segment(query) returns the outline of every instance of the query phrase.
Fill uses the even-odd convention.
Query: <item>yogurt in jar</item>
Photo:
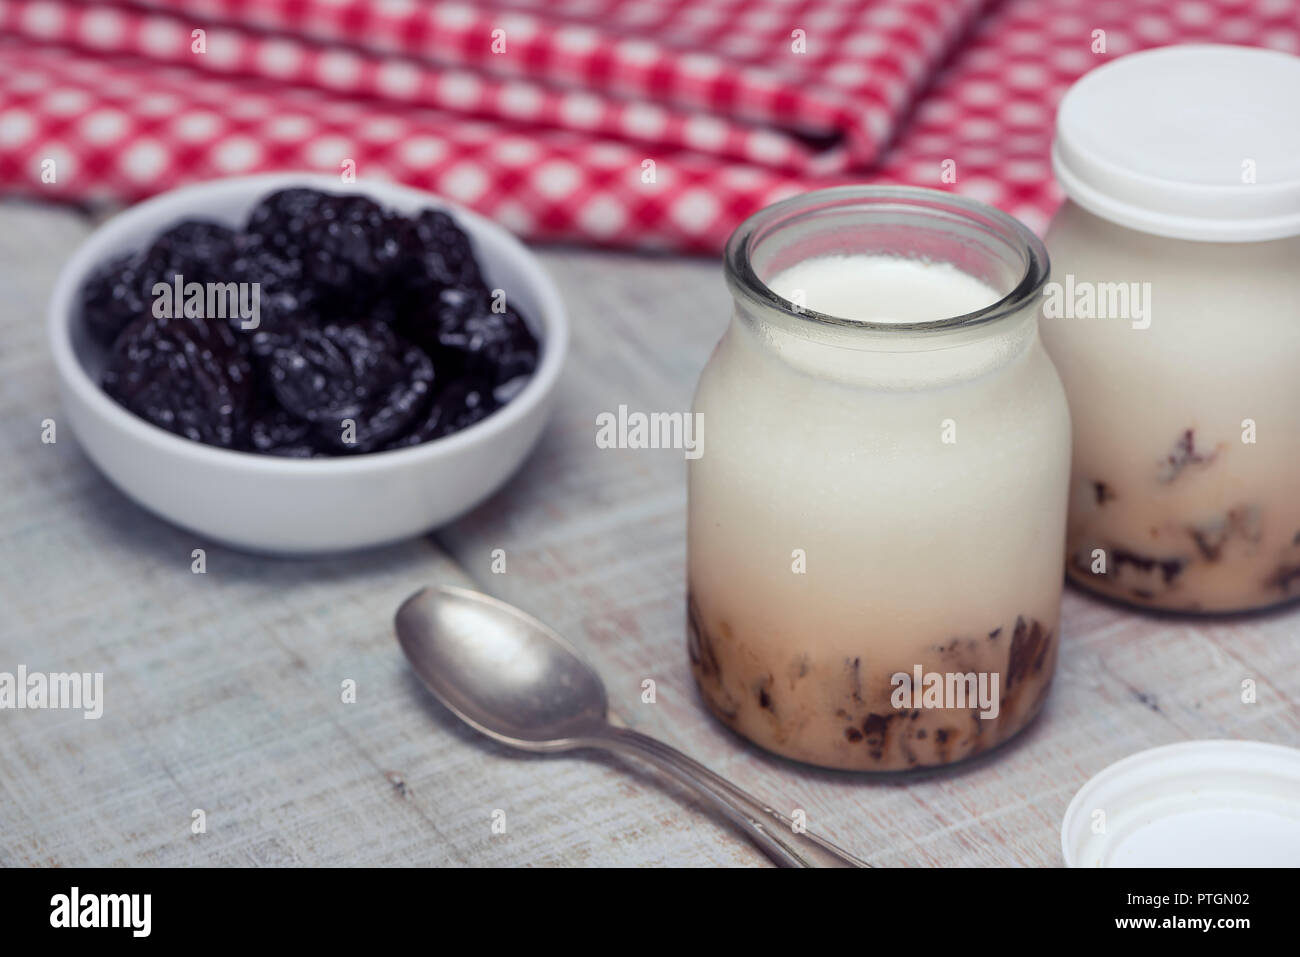
[[[1126,603],[1173,611],[1216,612],[1258,609],[1300,596],[1300,111],[1300,59],[1277,52],[1226,46],[1182,46],[1125,56],[1086,75],[1061,102],[1053,160],[1068,198],[1047,231],[1055,284],[1044,301],[1041,333],[1066,386],[1075,427],[1066,572],[1082,587]]]
[[[791,265],[766,282],[772,291],[796,304],[815,311],[852,320],[875,322],[922,322],[975,312],[996,302],[1002,295],[980,280],[945,262],[928,262],[892,256],[857,253],[816,257]]]
[[[1034,313],[1047,266],[1039,244],[1022,226],[990,208],[925,189],[847,188],[809,194],[764,210],[741,227],[729,245],[726,270],[737,302],[732,322],[701,376],[695,400],[711,436],[704,455],[689,465],[688,568],[690,651],[693,671],[709,708],[738,732],[771,751],[818,765],[859,770],[899,770],[954,762],[1002,743],[1027,724],[1045,700],[1054,669],[1059,625],[1070,425],[1060,381],[1038,338]]]

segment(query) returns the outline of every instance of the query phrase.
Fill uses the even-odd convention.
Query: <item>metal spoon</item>
[[[418,676],[443,704],[466,723],[502,743],[532,752],[556,752],[582,748],[597,748],[645,760],[691,788],[730,819],[780,866],[870,866],[823,839],[796,827],[789,819],[670,746],[633,730],[612,725],[608,720],[606,691],[597,673],[552,629],[513,606],[480,593],[455,587],[424,588],[404,601],[394,618],[399,642]]]

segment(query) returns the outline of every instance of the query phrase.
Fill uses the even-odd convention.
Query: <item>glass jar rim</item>
[[[771,204],[749,216],[733,232],[724,250],[724,273],[734,296],[788,317],[842,328],[884,333],[917,333],[962,330],[991,323],[1020,312],[1041,290],[1049,278],[1049,257],[1042,241],[1019,220],[991,205],[941,190],[909,186],[849,185],[808,191]],[[750,256],[755,240],[764,236],[764,229],[798,216],[801,208],[820,209],[830,205],[848,207],[866,202],[878,204],[880,209],[903,207],[922,212],[928,209],[975,223],[998,226],[1002,239],[1020,249],[1026,266],[1019,282],[1001,298],[978,310],[957,316],[910,322],[880,322],[844,318],[800,306],[774,292],[756,273]]]

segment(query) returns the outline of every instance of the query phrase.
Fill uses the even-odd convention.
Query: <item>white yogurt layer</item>
[[[994,288],[949,263],[936,263],[876,254],[845,254],[806,259],[784,270],[768,280],[767,285],[780,296],[813,311],[849,320],[898,323],[931,321],[963,315],[982,309],[1003,298]]]

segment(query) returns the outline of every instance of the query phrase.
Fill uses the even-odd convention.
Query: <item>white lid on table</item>
[[[1069,89],[1059,106],[1052,155],[1054,173],[1069,198],[1098,216],[1127,227],[1171,238],[1225,242],[1257,241],[1300,235],[1300,57],[1264,49],[1224,45],[1197,44],[1157,48],[1121,57],[1086,74]]]
[[[1291,867],[1300,866],[1300,750],[1261,742],[1229,740],[1203,740],[1164,746],[1134,754],[1100,771],[1079,790],[1067,809],[1062,826],[1062,847],[1066,865],[1074,867]]]

